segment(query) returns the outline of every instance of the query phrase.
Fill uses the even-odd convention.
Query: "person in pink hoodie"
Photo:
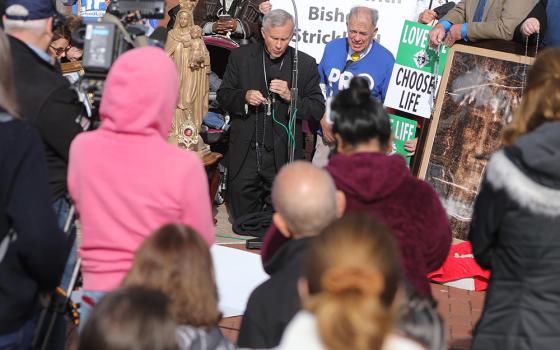
[[[111,69],[107,78],[100,107],[101,126],[96,130],[78,135],[71,144],[68,177],[68,188],[79,215],[82,237],[80,250],[85,304],[94,304],[103,294],[116,288],[132,266],[134,252],[149,234],[166,223],[177,223],[189,226],[196,230],[210,246],[215,238],[207,178],[202,162],[196,154],[167,143],[166,139],[170,129],[178,94],[178,73],[175,65],[162,49],[151,47],[130,50],[117,60]],[[81,311],[87,313],[82,306]]]

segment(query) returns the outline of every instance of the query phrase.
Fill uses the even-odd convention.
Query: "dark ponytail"
[[[384,147],[388,144],[391,133],[391,125],[387,114],[384,109],[383,104],[377,99],[371,96],[371,92],[368,83],[365,79],[358,77],[354,77],[350,82],[349,88],[339,92],[334,99],[331,106],[333,125],[333,132],[340,135],[343,140],[354,146],[367,142],[373,139],[378,139],[381,146]]]

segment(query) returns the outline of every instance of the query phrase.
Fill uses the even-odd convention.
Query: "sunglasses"
[[[59,48],[52,46],[54,45],[49,45],[50,48],[55,52],[57,56],[63,55],[62,54],[67,52],[71,47],[70,45],[65,48]]]

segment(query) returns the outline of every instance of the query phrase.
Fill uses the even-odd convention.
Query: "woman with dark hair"
[[[426,275],[440,266],[446,258],[451,242],[451,234],[445,212],[435,191],[425,182],[411,176],[404,160],[400,155],[387,155],[391,150],[391,124],[381,102],[371,96],[367,82],[360,78],[353,78],[349,88],[338,93],[331,106],[333,123],[333,132],[336,142],[336,153],[330,159],[326,169],[332,176],[338,189],[346,194],[347,204],[347,211],[367,212],[388,226],[397,240],[401,252],[403,274],[421,296],[432,296]]]
[[[0,228],[0,349],[11,348],[30,348],[34,328],[32,320],[39,292],[49,290],[55,287],[63,270],[67,251],[65,236],[59,231],[56,218],[52,208],[47,176],[47,168],[41,139],[36,130],[18,118],[9,42],[0,28]]]
[[[64,58],[66,58],[66,54],[70,47],[70,34],[67,29],[66,25],[60,25],[53,31],[53,35],[50,43],[48,47],[48,52],[50,56],[60,62]]]
[[[106,295],[94,309],[80,337],[79,350],[174,350],[178,349],[175,337],[175,324],[170,315],[168,298],[162,293],[156,290],[136,286],[116,290]]]
[[[133,266],[123,282],[123,286],[132,286],[137,285],[151,288],[161,291],[170,298],[170,310],[172,317],[177,324],[177,336],[180,349],[219,350],[227,350],[234,349],[233,345],[221,334],[217,326],[221,318],[221,314],[218,309],[218,294],[215,282],[212,260],[207,244],[193,229],[182,225],[170,224],[162,227],[146,239],[135,254]],[[203,347],[190,348],[194,344],[207,344]]]
[[[451,242],[451,233],[445,212],[436,193],[427,183],[412,176],[403,158],[399,155],[387,155],[391,150],[391,124],[381,102],[371,96],[367,82],[363,78],[356,77],[351,80],[349,88],[338,93],[331,105],[331,117],[333,121],[333,132],[336,143],[336,153],[331,156],[326,169],[334,179],[337,189],[343,191],[347,201],[346,212],[358,211],[367,212],[388,226],[396,238],[401,252],[404,275],[419,294],[424,297],[431,297],[431,291],[426,275],[441,266],[447,256]],[[264,240],[262,256],[265,263],[285,240],[276,232],[269,232]]]
[[[560,325],[558,321],[560,300],[560,283],[556,275],[560,269],[560,248],[558,244],[560,215],[560,48],[543,50],[537,57],[529,73],[523,97],[512,122],[504,131],[503,138],[504,148],[494,154],[490,159],[475,205],[469,236],[475,257],[480,266],[492,272],[483,312],[474,332],[472,349],[557,349],[560,342]]]

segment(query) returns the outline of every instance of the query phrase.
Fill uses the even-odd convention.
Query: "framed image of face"
[[[437,98],[436,106],[421,161],[418,175],[431,184],[439,195],[446,210],[454,237],[460,239],[467,238],[474,203],[487,162],[491,154],[501,147],[501,135],[503,127],[512,120],[513,113],[521,98],[527,70],[533,59],[529,57],[470,46],[456,44],[450,49]]]

